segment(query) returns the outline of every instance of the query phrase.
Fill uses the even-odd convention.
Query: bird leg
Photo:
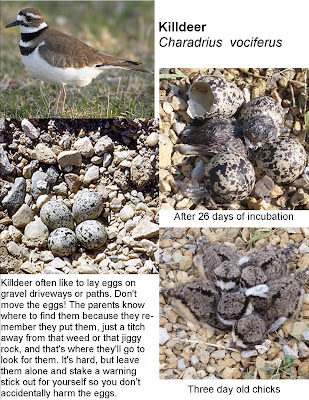
[[[54,110],[54,114],[57,115],[59,101],[61,94],[62,90],[62,86],[64,85],[59,85],[59,88],[57,96]]]
[[[65,84],[62,84],[63,96],[63,101],[62,103],[61,114],[65,113],[64,112],[64,107],[66,99],[66,95]]]

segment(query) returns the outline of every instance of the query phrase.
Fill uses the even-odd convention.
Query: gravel
[[[159,228],[158,213],[158,126],[154,120],[124,119],[86,120],[34,120],[23,120],[13,119],[3,121],[3,133],[0,146],[0,242],[1,270],[12,273],[61,273],[67,274],[74,273],[144,273],[148,274],[157,272],[157,257]],[[97,194],[103,203],[95,213],[90,212],[87,218],[96,222],[107,229],[95,249],[87,244],[77,243],[76,251],[71,254],[74,244],[67,243],[68,250],[62,253],[58,241],[50,251],[47,243],[54,226],[48,228],[39,217],[42,206],[52,201],[63,204],[71,211],[79,196],[85,192]],[[81,220],[75,220],[72,231],[76,233],[76,227]]]

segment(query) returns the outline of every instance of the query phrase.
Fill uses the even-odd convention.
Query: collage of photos
[[[263,227],[213,227],[210,221],[203,221],[200,227],[161,227],[159,221],[160,211],[250,211],[254,212],[273,211],[309,212],[309,68],[165,68],[163,60],[155,60],[154,1],[2,1],[1,5],[0,170],[0,275],[11,277],[56,274],[68,280],[77,274],[119,279],[120,274],[135,279],[140,275],[152,275],[153,287],[149,296],[158,300],[159,333],[154,339],[153,363],[159,359],[159,371],[154,380],[184,380],[309,379],[309,221],[307,227],[277,227],[270,222]],[[157,94],[159,115],[155,115]]]

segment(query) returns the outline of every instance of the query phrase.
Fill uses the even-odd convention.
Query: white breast
[[[102,68],[92,67],[85,67],[76,69],[74,68],[60,68],[52,66],[42,58],[40,56],[37,47],[32,53],[27,56],[21,55],[22,61],[32,74],[39,79],[52,83],[59,84],[67,84],[75,86],[85,86],[91,83],[91,81],[95,78],[102,72]],[[41,45],[45,44],[42,41]]]

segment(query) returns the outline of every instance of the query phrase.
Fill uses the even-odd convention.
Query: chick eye
[[[26,16],[26,21],[29,22],[30,22],[32,18],[30,16]]]

